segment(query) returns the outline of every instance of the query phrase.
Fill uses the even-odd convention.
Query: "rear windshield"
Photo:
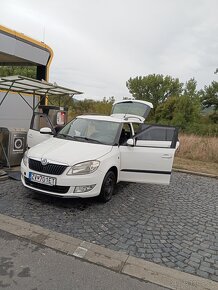
[[[112,114],[127,114],[140,116],[145,118],[148,114],[150,110],[150,108],[148,105],[141,103],[129,101],[126,102],[118,103],[113,106],[112,110]]]

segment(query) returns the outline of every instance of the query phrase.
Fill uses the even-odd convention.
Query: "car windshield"
[[[90,119],[80,118],[76,118],[66,125],[56,136],[58,138],[62,138],[75,141],[92,143],[110,145],[114,145],[118,130],[120,127],[120,123],[107,121]]]

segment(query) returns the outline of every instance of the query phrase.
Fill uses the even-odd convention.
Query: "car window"
[[[48,119],[48,116],[43,114],[35,114],[32,119],[31,124],[31,129],[39,131],[40,129],[44,127],[48,127],[52,129],[53,131],[53,126],[52,128],[51,124]]]
[[[120,137],[119,142],[120,145],[125,145],[126,141],[130,138],[132,137],[132,133],[131,126],[129,123],[123,123],[123,124]]]
[[[141,128],[141,126],[140,128],[141,123],[132,123],[134,131],[134,135],[140,132]]]
[[[143,131],[137,135],[137,140],[144,140],[161,141],[172,141],[175,129],[174,127],[157,126],[153,125],[152,126],[146,125],[144,123],[143,127],[144,131]]]
[[[116,122],[111,122],[107,121],[90,119],[80,118],[76,118],[65,126],[57,135],[56,137],[61,138],[68,138],[72,140],[83,142],[89,142],[91,143],[96,141],[96,143],[100,143],[108,145],[113,145],[115,142],[115,138],[116,140],[117,133],[120,127],[120,123]]]
[[[112,114],[127,114],[139,116],[146,118],[151,108],[147,104],[140,102],[136,102],[132,100],[128,100],[130,101],[123,101],[119,103],[115,103],[113,106],[112,110]]]

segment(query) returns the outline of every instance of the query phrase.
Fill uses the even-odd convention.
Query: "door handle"
[[[168,159],[172,159],[172,156],[168,154],[165,154],[161,156],[161,158]]]

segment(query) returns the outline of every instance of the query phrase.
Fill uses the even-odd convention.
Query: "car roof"
[[[125,123],[133,122],[136,123],[144,123],[141,120],[136,117],[132,116],[131,117],[129,116],[125,118],[123,118],[123,116],[119,118],[119,117],[110,116],[102,115],[79,115],[81,116],[77,116],[77,118],[81,118],[95,120],[106,121],[110,122]]]

